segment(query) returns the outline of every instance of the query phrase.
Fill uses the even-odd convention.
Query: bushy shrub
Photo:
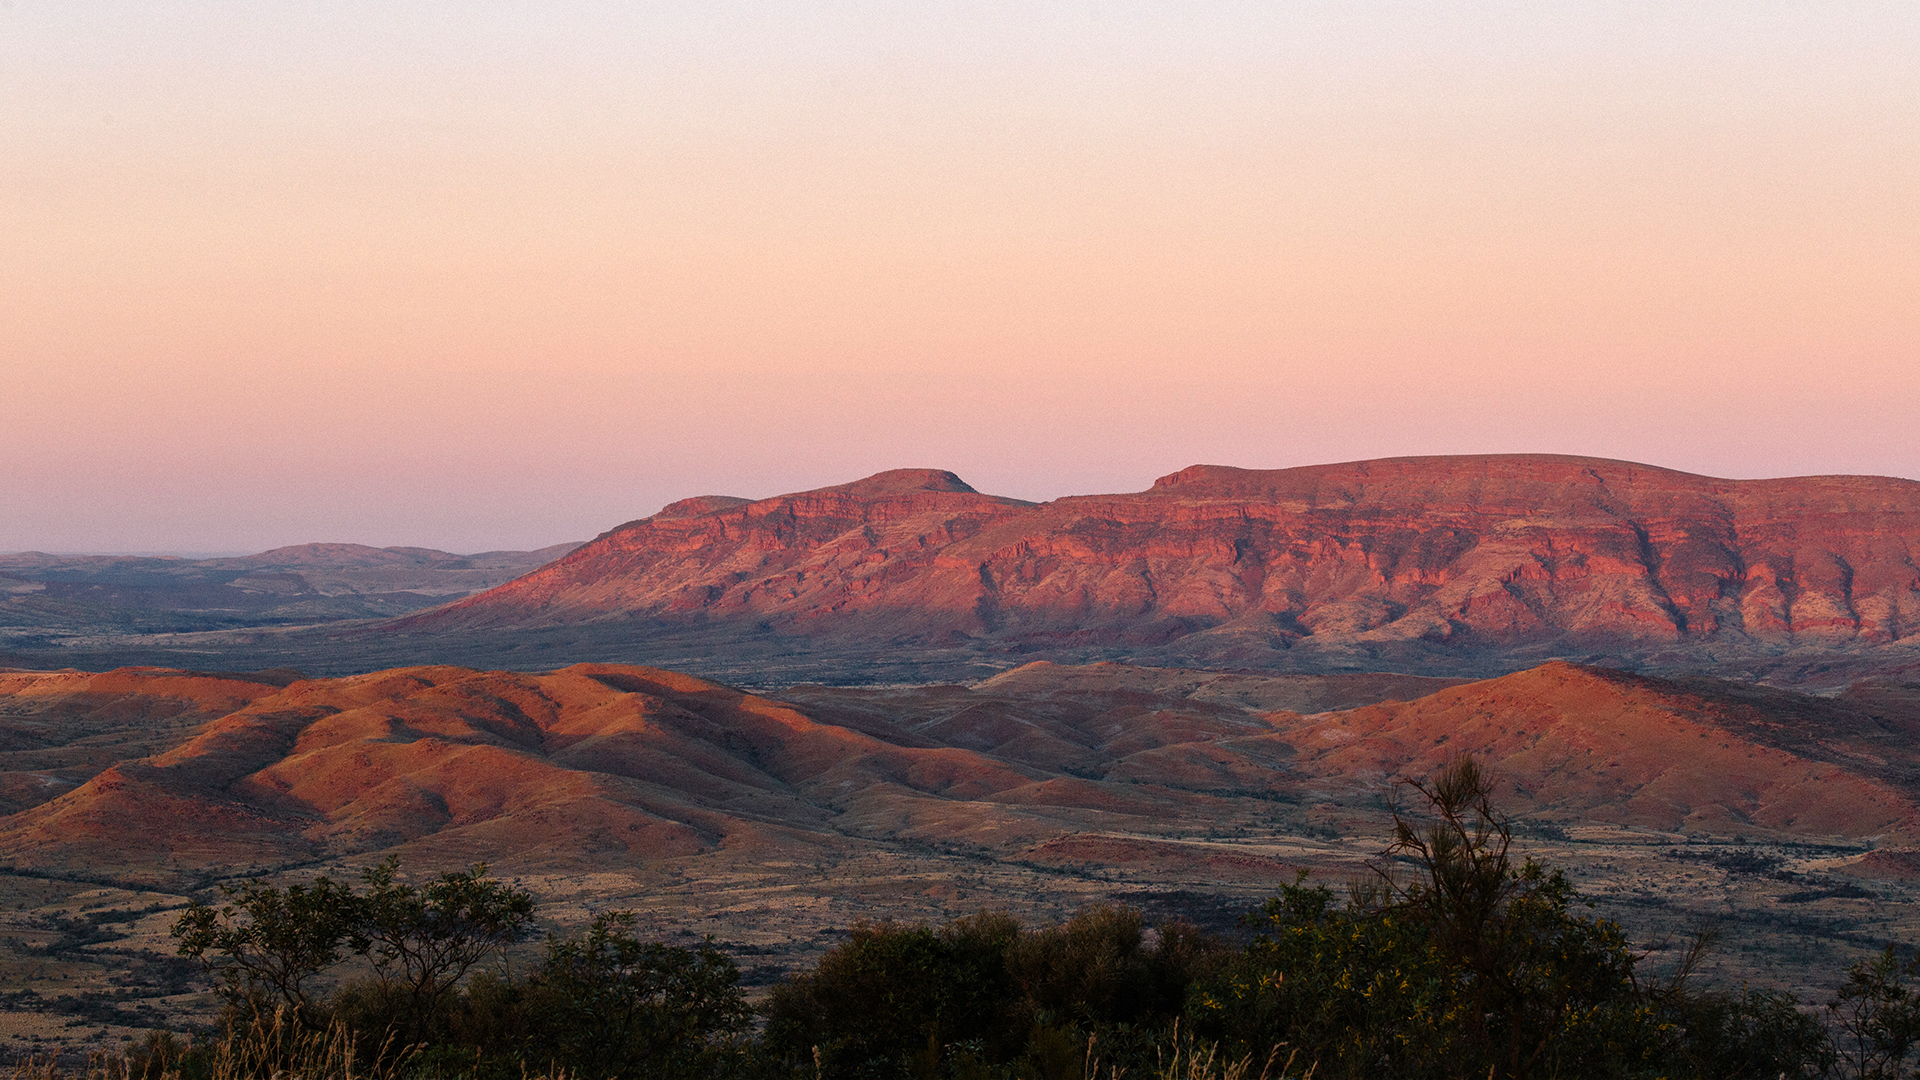
[[[525,990],[523,1047],[534,1065],[546,1065],[575,1075],[607,1078],[699,1077],[734,1074],[753,1015],[740,988],[736,964],[709,941],[692,948],[640,941],[632,935],[633,917],[629,911],[601,915],[583,937],[550,941],[548,956]]]
[[[936,928],[885,923],[861,925],[813,969],[780,983],[769,998],[765,1043],[777,1059],[799,1068],[817,1063],[825,1075],[856,1077],[907,1076],[1018,1064],[1027,1076],[1082,1075],[1089,1040],[1101,1044],[1107,1060],[1130,1053],[1150,1061],[1152,1049],[1182,1012],[1188,985],[1198,971],[1225,960],[1226,948],[1186,924],[1171,924],[1149,938],[1138,910],[1101,904],[1060,925],[1025,929],[1005,914],[983,913]]]
[[[886,1076],[903,1074],[907,1060],[932,1048],[936,1058],[945,1045],[1001,1040],[1007,1031],[1004,947],[996,947],[991,923],[984,917],[975,920],[980,933],[942,934],[924,926],[904,926],[889,922],[855,925],[848,941],[830,951],[812,971],[781,982],[769,996],[764,1042],[776,1057],[793,1064],[816,1061],[835,1076]]]
[[[397,857],[362,871],[365,893],[323,876],[308,885],[277,887],[256,881],[222,889],[228,903],[216,907],[194,901],[170,930],[182,955],[202,962],[219,979],[230,1010],[242,1020],[284,1011],[295,1024],[324,1029],[332,1015],[310,999],[309,983],[350,955],[358,955],[373,967],[373,981],[353,987],[339,1002],[362,1030],[414,1044],[438,1038],[453,996],[467,974],[485,957],[520,939],[532,921],[533,896],[487,877],[484,863],[464,872],[446,873],[420,887],[398,881]]]
[[[1827,1031],[1818,1017],[1804,1010],[1790,993],[1744,988],[1738,992],[1685,995],[1669,1010],[1677,1040],[1676,1064],[1684,1063],[1684,1074],[1709,1080],[1814,1080],[1832,1075],[1839,1060]]]
[[[1920,976],[1920,955],[1903,962],[1894,946],[1889,944],[1880,954],[1852,965],[1845,982],[1827,1008],[1835,1030],[1838,1055],[1852,1075],[1867,1080],[1889,1080],[1916,1075],[1908,1065],[1920,1048],[1920,987],[1914,983]]]
[[[1572,912],[1573,892],[1561,873],[1509,857],[1511,831],[1490,805],[1488,779],[1465,759],[1428,784],[1411,785],[1426,801],[1427,823],[1396,813],[1396,837],[1388,853],[1412,865],[1409,872],[1355,885],[1344,905],[1325,887],[1308,887],[1304,875],[1269,901],[1259,920],[1260,934],[1228,973],[1199,987],[1191,1005],[1199,1030],[1243,1052],[1260,1053],[1283,1042],[1317,1062],[1322,1076],[1468,1077],[1629,1076],[1669,1052],[1655,997],[1635,981],[1635,958],[1618,926]]]

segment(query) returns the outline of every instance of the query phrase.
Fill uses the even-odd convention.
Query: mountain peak
[[[652,516],[652,520],[660,521],[696,517],[706,514],[749,504],[752,500],[740,497],[719,495],[703,495],[680,500],[668,505]]]
[[[966,483],[953,472],[939,469],[909,468],[884,471],[850,483],[826,488],[822,490],[868,497],[877,497],[925,492],[977,493],[975,489]]]

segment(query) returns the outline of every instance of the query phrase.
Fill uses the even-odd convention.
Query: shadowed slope
[[[207,675],[172,670],[134,668],[99,674],[76,672],[0,672],[0,813],[10,813],[54,798],[116,762],[157,752],[174,744],[196,725],[244,707],[248,702],[275,693],[291,677]]]

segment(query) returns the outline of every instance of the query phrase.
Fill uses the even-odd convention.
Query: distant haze
[[[981,491],[1027,498],[1146,488],[1156,476],[1202,461],[1263,469],[1406,453],[1585,453],[1734,478],[1844,472],[1920,477],[1920,64],[1920,7],[1909,3],[1696,3],[698,4],[327,2],[295,6],[15,0],[0,6],[0,551],[256,550],[313,540],[487,551],[578,540],[692,494],[768,496],[909,466],[952,469]]]

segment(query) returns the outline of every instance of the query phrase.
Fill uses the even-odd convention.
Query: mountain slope
[[[1199,465],[1166,477],[1142,494],[1074,497],[1038,505],[980,495],[949,473],[908,469],[833,488],[761,500],[697,499],[613,530],[551,565],[482,594],[389,623],[393,633],[502,632],[629,624],[634,638],[677,627],[772,629],[802,640],[898,641],[1019,651],[1105,648],[1210,663],[1337,665],[1403,657],[1521,658],[1580,652],[1704,664],[1794,651],[1856,653],[1902,642],[1889,664],[1912,664],[1920,621],[1920,483],[1888,478],[1835,476],[1736,482],[1599,459],[1520,455],[1393,459],[1266,472]]]
[[[1760,830],[1832,836],[1884,836],[1908,844],[1920,842],[1920,756],[1905,737],[1910,717],[1894,723],[1803,695],[1698,682],[1680,683],[1555,662],[1501,678],[1450,688],[1411,702],[1389,702],[1309,717],[1278,717],[1275,736],[1295,752],[1290,766],[1301,774],[1351,783],[1430,775],[1456,755],[1470,754],[1491,768],[1503,792],[1499,803],[1515,814],[1571,823],[1608,823],[1677,832],[1727,834]]]

